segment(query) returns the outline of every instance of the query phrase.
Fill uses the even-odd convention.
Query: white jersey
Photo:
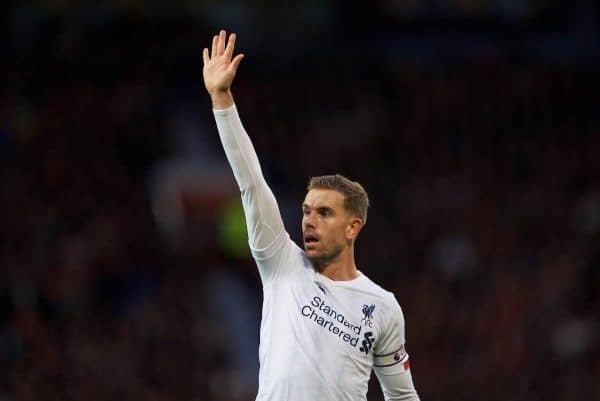
[[[236,107],[214,111],[220,136],[227,156],[241,191],[249,235],[250,248],[259,268],[264,293],[259,354],[260,365],[258,401],[354,401],[365,400],[371,372],[374,369],[380,381],[386,400],[418,400],[409,370],[408,355],[405,350],[404,321],[401,309],[393,294],[376,285],[361,272],[357,278],[350,281],[334,281],[316,272],[302,250],[290,238],[284,227],[275,198],[263,178],[256,154],[237,114]]]

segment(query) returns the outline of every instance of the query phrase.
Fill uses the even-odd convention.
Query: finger
[[[219,35],[217,49],[217,55],[219,56],[223,54],[224,53],[226,37],[226,32],[223,30],[221,30]]]
[[[228,42],[224,52],[224,55],[229,59],[231,59],[235,47],[236,35],[237,34],[234,33],[230,34]]]
[[[236,72],[239,66],[239,65],[244,57],[244,54],[239,54],[234,58],[229,67],[230,70],[234,73]]]
[[[211,53],[211,58],[217,56],[217,46],[219,37],[216,35],[213,36],[213,37]]]
[[[209,52],[207,48],[204,48],[203,51],[203,64],[205,65],[210,61]]]

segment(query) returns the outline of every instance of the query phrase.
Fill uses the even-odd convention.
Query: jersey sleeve
[[[410,370],[407,370],[403,372],[394,374],[384,374],[377,370],[376,369],[376,374],[386,401],[419,401],[420,399],[415,389]]]
[[[413,383],[409,362],[409,356],[406,351],[405,330],[405,322],[402,310],[395,297],[391,296],[391,300],[389,314],[385,331],[381,333],[380,339],[375,345],[373,357],[373,367],[382,389],[386,401],[398,400],[407,401],[418,401],[419,399]]]
[[[280,273],[284,265],[282,258],[290,246],[291,239],[285,229],[278,205],[274,195],[263,176],[258,158],[251,141],[242,124],[235,105],[223,110],[213,110],[220,138],[227,158],[241,193],[242,202],[245,216],[251,252],[257,263],[263,284],[275,279]]]
[[[388,316],[386,316],[386,324],[384,329],[374,347],[373,362],[374,369],[384,374],[391,374],[401,372],[408,370],[408,355],[405,348],[405,323],[403,313],[400,306],[396,300],[392,295],[390,304],[389,302]]]

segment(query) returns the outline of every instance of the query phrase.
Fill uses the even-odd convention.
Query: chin
[[[320,252],[314,249],[310,250],[305,249],[305,255],[312,264],[316,271],[321,272],[338,257],[341,253],[343,248],[341,247],[335,249],[330,252]]]
[[[320,260],[321,258],[321,256],[317,251],[313,250],[306,250],[305,248],[305,255],[308,260],[314,264]]]

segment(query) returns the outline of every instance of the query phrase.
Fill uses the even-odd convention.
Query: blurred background
[[[154,400],[251,401],[256,395],[261,292],[259,278],[248,251],[238,191],[220,145],[209,102],[201,80],[201,51],[220,27],[239,33],[238,50],[246,54],[233,89],[240,113],[259,154],[265,174],[277,197],[290,235],[300,240],[300,205],[309,176],[339,172],[365,184],[372,201],[369,221],[357,244],[358,268],[395,294],[404,310],[414,380],[422,400],[600,400],[600,67],[600,8],[593,1],[533,0],[380,0],[369,2],[325,0],[269,1],[7,0],[0,17],[0,400]],[[383,400],[378,384],[373,380],[368,400]]]

